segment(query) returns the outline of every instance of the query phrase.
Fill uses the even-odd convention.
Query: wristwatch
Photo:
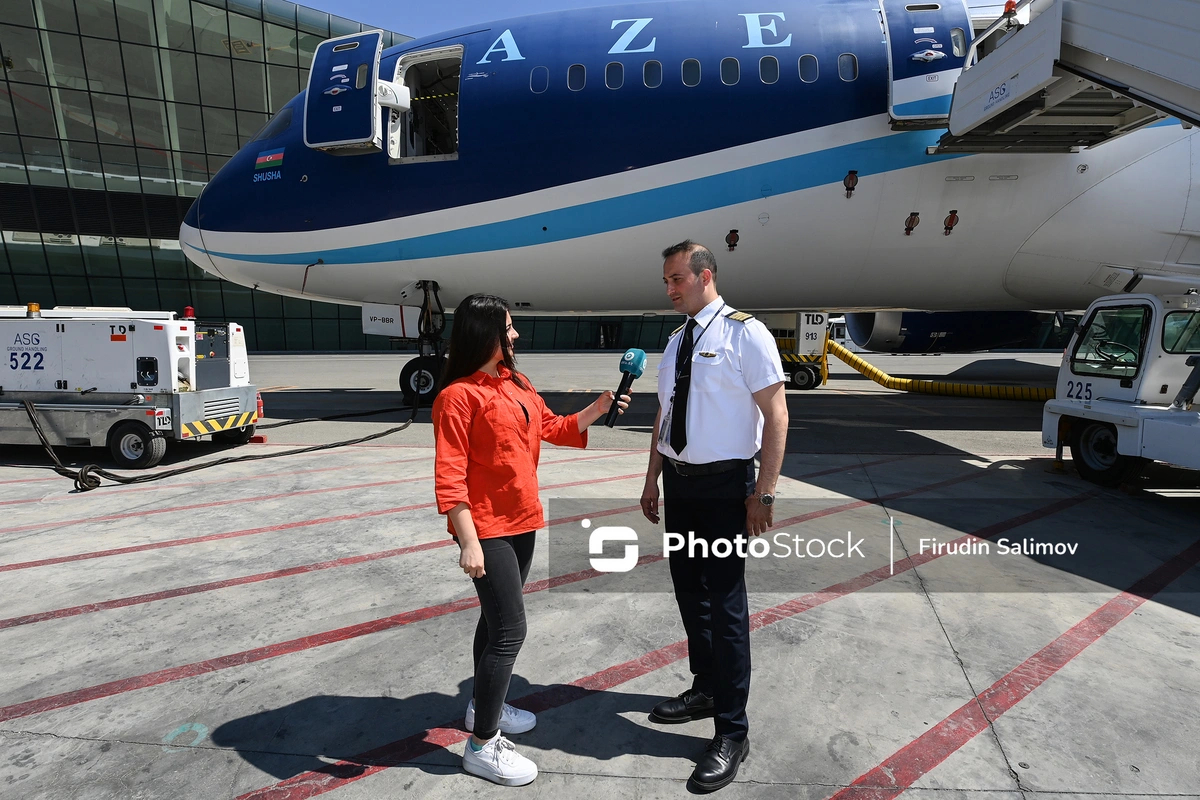
[[[772,506],[775,500],[775,495],[768,493],[756,493],[762,506]]]

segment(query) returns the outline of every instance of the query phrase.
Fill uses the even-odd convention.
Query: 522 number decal
[[[1074,399],[1088,401],[1092,400],[1092,382],[1080,382],[1068,380],[1067,399]]]
[[[44,354],[40,352],[10,352],[9,367],[13,370],[44,370],[43,362],[44,360]]]

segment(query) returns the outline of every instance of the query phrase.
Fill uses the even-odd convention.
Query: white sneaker
[[[495,737],[488,741],[478,753],[472,749],[470,739],[466,742],[463,758],[463,768],[467,772],[504,786],[522,786],[531,783],[538,775],[537,767],[531,760],[517,753],[515,746],[499,732]]]
[[[512,735],[528,732],[536,726],[536,715],[531,712],[519,709],[505,703],[503,705],[498,727],[501,733]],[[473,698],[469,703],[465,717],[465,727],[468,732],[473,731],[475,719],[475,708]]]

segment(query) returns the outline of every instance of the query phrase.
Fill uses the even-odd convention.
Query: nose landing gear
[[[418,355],[406,363],[400,372],[399,385],[406,404],[431,405],[439,388],[439,383],[445,358],[445,343],[442,337],[445,326],[445,310],[438,296],[439,287],[436,281],[420,281],[417,285],[424,293],[418,328]]]

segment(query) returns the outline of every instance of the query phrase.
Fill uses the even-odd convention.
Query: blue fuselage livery
[[[297,97],[210,181],[180,231],[188,257],[216,275],[283,294],[346,303],[399,303],[414,280],[436,280],[449,306],[473,291],[491,291],[534,311],[652,309],[663,308],[656,253],[675,241],[691,237],[717,250],[723,288],[749,309],[801,307],[969,309],[1076,308],[1105,292],[1098,277],[1106,266],[1151,275],[1189,275],[1200,269],[1200,190],[1188,201],[1200,173],[1200,141],[1173,119],[1078,154],[929,155],[946,130],[892,121],[945,117],[973,33],[965,0],[916,5],[895,0],[788,0],[761,6],[699,0],[612,6],[503,20],[419,39],[383,52],[378,75],[410,86],[413,109],[403,131],[405,153],[317,150],[305,145],[306,92]],[[331,76],[313,74],[331,116],[361,88],[334,63]],[[255,162],[269,152],[287,160],[263,168]],[[842,183],[852,171],[858,181],[852,193]],[[906,221],[915,213],[921,221],[906,234]]]

